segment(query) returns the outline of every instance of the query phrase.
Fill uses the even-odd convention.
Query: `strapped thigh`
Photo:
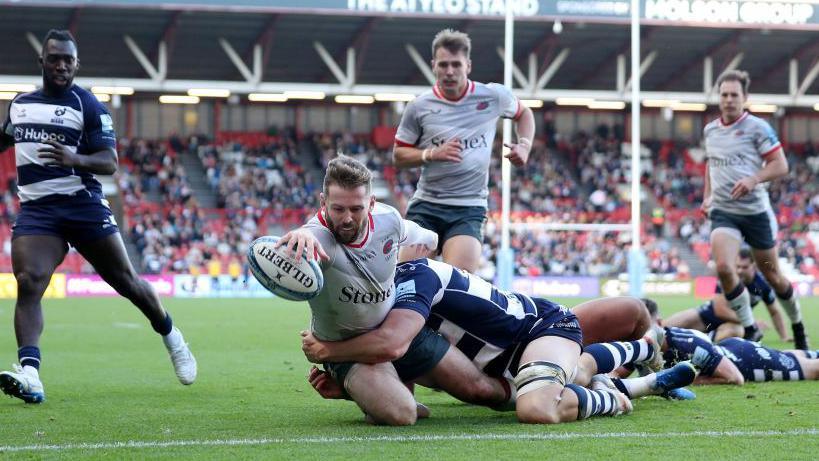
[[[571,377],[567,376],[566,371],[558,364],[548,361],[533,361],[521,365],[514,379],[514,382],[517,388],[517,397],[546,386],[555,385],[564,386],[573,379],[576,369],[572,373]]]

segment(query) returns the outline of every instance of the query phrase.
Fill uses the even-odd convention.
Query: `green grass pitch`
[[[199,379],[189,388],[177,383],[163,346],[139,312],[121,298],[46,300],[42,374],[48,400],[40,406],[26,405],[17,399],[0,398],[0,458],[168,458],[173,457],[217,459],[463,459],[682,459],[805,460],[819,457],[819,382],[749,384],[740,388],[723,386],[693,387],[699,398],[689,402],[670,402],[655,397],[637,400],[632,416],[597,419],[549,427],[519,425],[512,414],[461,404],[444,394],[419,388],[418,399],[431,407],[433,417],[406,428],[373,427],[364,423],[361,413],[351,401],[322,401],[305,380],[308,364],[301,353],[299,331],[310,323],[306,304],[267,300],[212,299],[163,301],[188,339],[199,362]],[[0,302],[0,368],[5,369],[16,359],[13,329],[13,300]],[[819,348],[819,298],[803,299],[807,330]],[[659,298],[664,314],[699,304],[693,297]],[[779,348],[788,348],[769,330],[765,342]],[[758,317],[767,320],[764,310],[756,310]]]

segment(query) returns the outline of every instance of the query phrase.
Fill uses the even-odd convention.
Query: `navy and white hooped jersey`
[[[46,166],[38,154],[38,149],[46,145],[41,141],[54,140],[80,155],[87,155],[108,148],[116,148],[116,139],[110,114],[91,92],[74,85],[59,96],[49,97],[40,90],[18,95],[9,106],[8,117],[3,126],[3,131],[14,138],[19,200],[23,204],[48,197],[70,195],[85,190],[91,195],[102,196],[101,185],[91,173],[70,168]]]
[[[708,337],[699,331],[673,327],[666,329],[666,337],[668,348],[664,355],[667,361],[673,362],[691,359],[693,363],[701,368],[702,374],[708,376],[712,375],[720,361],[724,357],[731,361],[738,369],[746,381],[797,380],[805,379],[797,359],[790,353],[768,348],[758,343],[739,338],[727,338],[714,345]]]
[[[792,381],[804,379],[803,371],[797,359],[792,353],[780,351],[766,347],[758,343],[738,338],[728,338],[719,342],[715,347],[719,351],[736,365],[746,381],[760,382],[771,381]]]
[[[756,271],[751,282],[745,284],[750,296],[750,304],[752,308],[761,301],[770,306],[777,300],[773,289],[764,277],[760,271]],[[722,294],[723,290],[719,282],[716,287],[715,293]]]
[[[445,263],[427,259],[420,259],[398,265],[395,278],[396,290],[394,309],[409,309],[417,312],[427,319],[426,325],[438,331],[475,363],[479,369],[485,370],[494,359],[505,360],[504,352],[510,351],[519,343],[527,340],[529,332],[538,325],[558,322],[566,316],[568,311],[565,307],[550,303],[542,303],[539,309],[533,300],[525,295],[503,291],[474,275]],[[501,364],[496,362],[491,368]]]
[[[681,361],[691,360],[693,364],[699,367],[703,375],[709,376],[713,374],[722,359],[723,355],[713,344],[710,338],[705,334],[696,330],[675,327],[665,328],[666,334],[666,340],[668,348],[664,353],[664,357],[667,367]]]

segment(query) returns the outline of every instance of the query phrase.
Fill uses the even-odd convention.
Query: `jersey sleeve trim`
[[[414,147],[415,145],[416,144],[406,142],[396,137],[395,139],[395,143],[397,147]]]
[[[763,157],[766,157],[772,154],[782,147],[781,144],[782,143],[778,143],[768,151],[760,155]]]
[[[515,121],[519,120],[523,112],[523,107],[525,107],[521,104],[520,99],[516,99],[517,103],[517,107],[516,112],[512,119]]]

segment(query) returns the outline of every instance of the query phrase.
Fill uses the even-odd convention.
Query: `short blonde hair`
[[[432,42],[432,56],[434,60],[437,49],[442,47],[454,54],[462,51],[468,60],[470,58],[471,46],[471,40],[467,34],[453,29],[448,28],[437,33]]]

